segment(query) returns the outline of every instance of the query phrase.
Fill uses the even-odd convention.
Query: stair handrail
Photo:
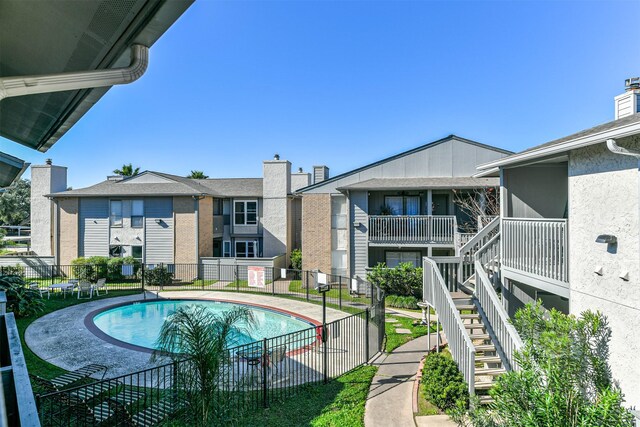
[[[497,228],[499,227],[500,221],[500,217],[495,217],[484,227],[476,233],[474,237],[472,238],[459,249],[461,255],[467,252],[474,246]]]
[[[458,276],[460,284],[465,285],[466,287],[468,281],[474,276],[475,270],[474,257],[475,253],[485,244],[487,239],[497,230],[499,230],[500,222],[499,217],[495,217],[473,237],[469,241],[459,248],[457,253],[462,259],[459,268]]]
[[[521,350],[524,345],[522,340],[515,327],[511,324],[508,313],[503,306],[495,290],[488,273],[485,268],[488,262],[495,262],[497,257],[499,260],[499,245],[500,235],[499,233],[491,239],[479,250],[475,253],[475,263],[476,285],[474,293],[483,315],[495,338],[496,349],[499,349],[506,360],[505,367],[510,370],[517,369],[517,363],[514,357],[515,352]],[[494,274],[499,274],[497,268]],[[491,255],[490,251],[495,251]]]
[[[464,378],[468,385],[469,393],[473,395],[475,386],[475,347],[466,331],[464,324],[438,267],[436,262],[427,257],[423,257],[423,300],[434,309],[447,339],[449,349],[454,360],[463,374]]]

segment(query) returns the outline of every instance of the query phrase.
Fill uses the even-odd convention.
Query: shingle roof
[[[338,188],[338,190],[390,190],[445,189],[466,189],[499,186],[499,179],[495,178],[448,177],[434,177],[430,178],[376,178],[367,180]]]
[[[221,198],[238,197],[262,197],[262,178],[191,179],[175,175],[151,171],[146,171],[142,174],[153,174],[166,179],[170,182],[129,182],[130,178],[119,181],[113,181],[107,180],[89,187],[55,193],[48,195],[55,197],[94,197],[107,196],[111,197],[140,196],[191,196],[208,195]]]
[[[620,136],[630,133],[630,129],[637,128],[634,125],[640,124],[640,112],[617,120],[612,121],[554,140],[530,148],[495,161],[480,165],[477,169],[484,170],[499,166],[516,163],[520,162],[522,158],[529,160],[546,156],[552,151],[556,155],[563,151],[568,151],[572,149],[604,142],[608,138]],[[636,129],[633,133],[637,133]]]

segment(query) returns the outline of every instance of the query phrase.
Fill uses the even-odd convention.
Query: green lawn
[[[426,335],[428,330],[426,325],[418,325],[414,326],[413,323],[416,319],[395,315],[391,315],[387,314],[386,319],[392,318],[402,325],[401,327],[411,330],[412,334],[400,334],[396,333],[396,329],[391,322],[385,322],[385,330],[386,336],[385,351],[390,352],[402,345],[416,338]],[[435,332],[436,328],[433,321],[431,327],[431,331]]]
[[[364,409],[371,382],[377,368],[373,366],[362,366],[350,372],[327,384],[320,384],[312,386],[281,402],[272,402],[270,408],[256,411],[240,420],[238,425],[247,426],[254,426],[295,427],[302,426],[325,427],[359,427],[364,425]]]
[[[29,349],[24,340],[24,332],[30,324],[38,318],[57,310],[81,303],[87,302],[86,298],[80,300],[69,295],[64,300],[60,295],[52,295],[50,299],[44,299],[45,305],[45,310],[41,313],[35,316],[20,318],[16,319],[17,326],[20,334],[23,350],[29,373],[31,373],[46,378],[52,378],[65,372],[64,370],[49,363],[41,359]],[[94,297],[94,299],[102,299],[130,295],[139,293],[139,291],[110,291],[108,296],[104,296]]]
[[[354,297],[349,293],[348,284],[344,283],[341,288],[333,286],[326,294],[327,298],[338,300],[342,297],[342,302],[358,302],[367,305],[369,304],[369,299],[365,297]],[[303,286],[302,280],[292,280],[289,285],[289,291],[293,293],[301,294],[306,296],[307,292],[307,288]],[[313,295],[320,296],[321,294],[313,288],[308,289],[309,295]]]

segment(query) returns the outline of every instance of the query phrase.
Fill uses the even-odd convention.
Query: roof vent
[[[109,175],[111,176],[107,176],[107,180],[110,181],[122,181],[124,178],[124,176],[120,175]]]
[[[625,93],[619,95],[614,98],[615,106],[615,119],[617,120],[640,112],[640,77],[625,79]]]
[[[45,161],[45,164],[50,166],[51,164],[52,166],[52,160],[51,158],[47,158]]]
[[[316,184],[325,180],[329,178],[329,169],[327,166],[323,165],[318,165],[320,166],[313,166],[313,174],[314,184]]]
[[[303,173],[303,168],[301,167],[298,168],[298,173]]]
[[[275,153],[277,154],[275,154],[273,159],[276,160],[280,160],[280,158],[279,154]]]

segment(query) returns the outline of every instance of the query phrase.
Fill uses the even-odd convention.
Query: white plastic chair
[[[94,290],[97,296],[98,295],[99,297],[99,290],[104,290],[105,294],[108,294],[108,290],[106,284],[106,278],[101,278],[100,280],[99,278],[94,286]]]
[[[48,299],[50,299],[50,290],[47,288],[40,288],[37,282],[33,282],[29,284],[30,289],[39,291],[41,298],[46,292],[47,298]]]
[[[87,298],[91,299],[93,295],[94,289],[94,285],[89,282],[85,281],[80,281],[78,285],[77,291],[78,299],[82,299],[81,298],[80,296],[82,292],[88,293],[89,297]]]

